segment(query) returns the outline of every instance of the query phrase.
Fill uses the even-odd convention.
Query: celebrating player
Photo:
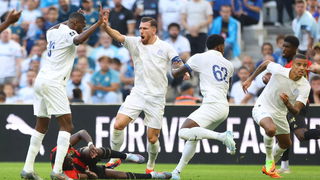
[[[208,51],[204,53],[196,54],[189,59],[186,64],[178,69],[173,69],[172,73],[175,78],[183,75],[187,72],[195,71],[200,73],[200,86],[202,95],[204,96],[202,105],[187,118],[179,131],[179,137],[187,141],[184,148],[181,158],[178,165],[172,173],[172,179],[180,179],[180,173],[194,155],[198,141],[204,139],[213,139],[218,140],[224,143],[233,155],[236,149],[232,132],[228,131],[220,133],[212,131],[227,118],[229,111],[229,106],[227,98],[227,94],[229,87],[230,78],[232,77],[234,70],[232,63],[223,57],[224,49],[224,38],[219,35],[210,35],[207,40],[207,45]]]
[[[18,21],[21,15],[21,12],[23,11],[21,11],[11,10],[13,11],[9,11],[4,22],[0,24],[0,33],[12,24],[13,24]]]
[[[304,76],[308,66],[308,61],[304,55],[298,54],[293,57],[293,63],[292,68],[285,68],[280,65],[270,61],[266,61],[258,67],[256,71],[243,83],[243,90],[246,92],[252,81],[262,72],[266,69],[272,74],[271,78],[264,90],[257,100],[252,111],[252,115],[257,124],[265,130],[264,141],[266,149],[266,162],[261,171],[272,178],[277,178],[281,177],[275,170],[275,164],[280,158],[285,150],[291,146],[290,131],[289,125],[286,117],[288,110],[295,115],[299,114],[301,110],[306,104],[310,90],[310,86],[308,81]],[[273,148],[274,140],[274,136],[276,136],[278,142]]]
[[[143,156],[137,154],[123,153],[111,150],[110,148],[96,148],[92,142],[92,139],[86,130],[81,130],[74,134],[70,138],[70,146],[67,154],[64,160],[63,166],[63,170],[66,175],[70,178],[75,179],[135,179],[168,179],[171,177],[169,173],[165,173],[153,172],[150,174],[142,174],[127,172],[123,172],[111,170],[102,165],[96,165],[101,159],[118,158],[127,161],[137,163],[143,163],[145,159]],[[88,146],[78,149],[78,150],[72,147],[82,140],[89,144]],[[57,148],[56,147],[51,151],[50,160],[51,158],[52,167],[54,167],[56,152]]]
[[[86,24],[84,15],[76,11],[70,15],[68,20],[65,25],[62,23],[52,27],[47,32],[47,39],[48,43],[47,50],[47,58],[35,81],[35,101],[33,105],[34,109],[34,113],[37,117],[37,120],[35,130],[31,137],[29,148],[24,167],[21,173],[21,177],[25,179],[42,179],[34,173],[34,164],[35,158],[39,151],[43,139],[48,128],[51,116],[55,115],[58,121],[60,128],[57,141],[57,154],[55,160],[55,165],[50,175],[52,179],[56,179],[63,180],[68,179],[62,171],[62,165],[68,149],[71,134],[73,127],[70,107],[65,88],[66,83],[69,79],[69,76],[73,65],[76,51],[76,46],[84,42],[103,22],[103,18],[105,11],[100,8],[99,20],[88,29],[86,31],[82,32]]]
[[[157,23],[155,19],[148,17],[143,17],[141,21],[139,29],[141,34],[140,37],[131,37],[120,34],[119,32],[111,28],[108,24],[108,20],[106,17],[104,24],[104,30],[115,40],[123,44],[129,51],[133,60],[135,77],[134,86],[130,94],[120,108],[118,112],[111,137],[111,149],[119,151],[124,139],[124,129],[128,124],[136,119],[142,111],[145,113],[144,124],[148,127],[147,131],[148,143],[147,147],[148,155],[148,159],[146,173],[150,173],[154,170],[155,164],[159,149],[159,143],[158,138],[160,134],[165,104],[165,98],[168,82],[166,74],[169,61],[176,62],[180,62],[182,61],[175,50],[167,43],[161,40],[156,36],[157,30]],[[117,159],[111,159],[107,164],[108,167],[117,167],[121,161]],[[109,12],[107,10],[107,18]]]

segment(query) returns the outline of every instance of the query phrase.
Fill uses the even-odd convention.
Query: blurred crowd
[[[100,5],[111,10],[110,15],[110,25],[122,34],[130,36],[139,35],[139,24],[142,17],[152,17],[158,20],[158,36],[173,46],[185,62],[194,54],[206,51],[205,42],[208,35],[215,34],[221,34],[225,39],[225,51],[224,56],[228,59],[239,59],[241,63],[237,65],[229,95],[231,104],[253,104],[259,93],[252,95],[251,99],[243,101],[245,95],[241,89],[241,84],[255,69],[263,60],[271,60],[283,65],[288,61],[282,57],[282,46],[285,35],[278,35],[275,48],[270,42],[264,43],[261,48],[261,56],[260,60],[254,60],[250,55],[241,53],[241,42],[239,35],[244,27],[254,25],[259,23],[264,1],[260,0],[0,0],[0,14],[2,23],[7,12],[12,9],[23,10],[21,17],[18,22],[0,34],[0,103],[33,103],[33,83],[39,69],[46,60],[47,50],[46,31],[51,27],[59,23],[66,21],[71,13],[81,8],[86,19],[87,26],[94,24],[98,19],[98,9]],[[116,104],[121,103],[129,93],[134,84],[134,69],[129,52],[119,43],[114,41],[103,31],[97,30],[89,39],[86,44],[78,45],[77,54],[70,80],[66,87],[70,102],[95,104],[99,103]],[[283,8],[287,9],[294,34],[300,41],[299,51],[308,55],[309,59],[316,63],[320,64],[320,44],[317,43],[320,37],[320,24],[318,20],[320,13],[320,3],[316,0],[308,0],[306,5],[302,0],[277,0],[278,21],[273,24],[281,27],[284,23],[282,19]],[[167,98],[167,103],[184,104],[196,104],[202,101],[198,85],[199,80],[197,74],[193,74],[191,80],[185,81],[174,79],[168,68],[168,79],[169,84]],[[310,75],[310,81],[312,88],[313,103],[320,104],[320,76]]]

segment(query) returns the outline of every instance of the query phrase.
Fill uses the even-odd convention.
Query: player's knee
[[[291,147],[292,143],[292,141],[290,140],[285,142],[279,143],[279,146],[283,149],[287,149]]]
[[[154,144],[158,141],[158,137],[156,136],[148,136],[148,141],[152,144]]]
[[[270,137],[274,137],[276,133],[276,127],[274,126],[270,126],[272,127],[269,127],[265,129],[265,133]]]
[[[127,126],[123,124],[118,121],[116,121],[114,125],[114,129],[118,130],[122,130]]]

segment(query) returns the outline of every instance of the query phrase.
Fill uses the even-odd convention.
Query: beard
[[[173,34],[169,34],[170,38],[176,40],[178,36],[178,35]]]

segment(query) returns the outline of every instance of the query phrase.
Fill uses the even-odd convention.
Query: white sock
[[[264,135],[264,142],[266,150],[266,161],[270,160],[274,160],[273,152],[274,138],[275,137],[269,137],[268,135]]]
[[[195,127],[191,128],[183,128],[179,130],[179,137],[183,139],[188,141],[192,141],[206,139],[213,139],[218,140],[222,142],[224,140],[225,136],[225,134],[224,133],[220,133],[210,130],[200,127]]]
[[[70,138],[71,134],[69,132],[65,131],[59,131],[57,142],[57,145],[56,156],[53,171],[56,173],[62,173],[62,166],[66,155],[69,147],[70,142]]]
[[[23,170],[29,173],[30,172],[34,172],[34,162],[37,155],[40,150],[40,148],[42,143],[43,137],[44,139],[45,134],[43,134],[35,130],[34,131],[30,139],[30,142],[28,151],[24,166]]]
[[[119,151],[123,143],[124,139],[124,130],[120,130],[114,129],[111,137],[111,149],[117,151]],[[111,162],[115,162],[120,159],[118,158],[112,158],[108,161]]]
[[[158,155],[160,144],[158,139],[157,142],[153,144],[148,141],[147,149],[148,153],[148,156],[147,169],[154,169],[155,164],[155,160],[156,160]]]
[[[288,160],[286,161],[281,161],[281,168],[284,169],[288,169],[289,167],[289,161]]]
[[[185,145],[183,150],[182,155],[178,164],[174,171],[176,173],[180,173],[183,169],[188,163],[191,160],[195,153],[198,141],[187,141]]]
[[[287,149],[282,149],[278,144],[278,143],[274,146],[273,150],[273,154],[275,163],[277,163],[280,159],[282,155],[286,150]]]

